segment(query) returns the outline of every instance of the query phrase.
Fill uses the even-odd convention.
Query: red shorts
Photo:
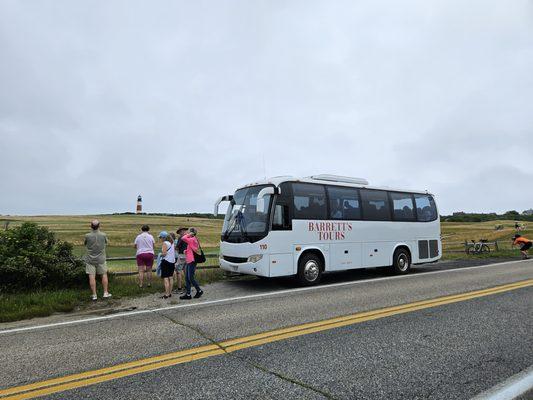
[[[151,271],[154,261],[154,254],[150,253],[141,253],[136,256],[137,265],[139,270],[142,271],[146,270],[147,271]]]

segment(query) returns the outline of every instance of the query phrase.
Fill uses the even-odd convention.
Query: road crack
[[[191,330],[223,351],[225,355],[237,360],[251,367],[278,378],[284,381],[300,387],[304,389],[312,391],[328,399],[335,400],[335,397],[331,394],[322,389],[320,389],[301,381],[272,370],[258,363],[252,361],[240,356],[234,352],[230,352],[215,339],[200,329],[196,327],[177,320],[169,316],[159,312],[155,313],[176,325]]]

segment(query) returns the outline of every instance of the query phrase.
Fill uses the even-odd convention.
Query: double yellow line
[[[339,317],[265,332],[258,334],[162,355],[138,360],[109,367],[66,376],[11,388],[0,390],[0,400],[28,399],[100,383],[153,370],[210,357],[281,340],[359,323],[391,316],[495,294],[526,287],[533,286],[533,279],[523,281],[496,287],[422,301]]]

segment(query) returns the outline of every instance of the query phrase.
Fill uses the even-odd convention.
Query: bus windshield
[[[258,192],[268,185],[260,185],[241,189],[236,191],[226,213],[223,229],[223,241],[231,237],[237,237],[244,241],[251,240],[251,236],[256,237],[260,234],[266,233],[268,227],[271,196],[267,195],[264,197],[265,203],[264,213],[259,213],[256,209]]]

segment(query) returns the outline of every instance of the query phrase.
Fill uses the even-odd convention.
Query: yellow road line
[[[533,286],[533,279],[460,294],[441,297],[431,300],[427,300],[334,318],[265,332],[240,338],[225,341],[218,344],[213,344],[138,360],[109,367],[66,376],[6,389],[0,391],[0,400],[28,399],[72,389],[91,385],[162,368],[218,355],[277,341],[368,321],[438,306],[472,299],[526,287]]]

